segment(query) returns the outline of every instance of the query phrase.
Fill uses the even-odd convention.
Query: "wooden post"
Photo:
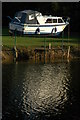
[[[16,47],[16,29],[15,31],[15,36],[14,47],[14,60],[15,62],[18,57],[18,53]]]
[[[49,43],[49,51],[51,48],[51,43]]]
[[[18,53],[16,47],[14,45],[14,61],[16,61],[18,57]]]
[[[69,59],[70,55],[70,47],[69,45],[68,50],[67,59]]]

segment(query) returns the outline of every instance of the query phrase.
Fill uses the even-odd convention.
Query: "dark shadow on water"
[[[80,116],[79,112],[80,110],[80,94],[79,96],[80,90],[80,80],[79,82],[80,77],[79,73],[80,63],[79,61],[72,61],[70,62],[57,62],[45,64],[41,63],[36,63],[32,64],[30,63],[22,62],[11,64],[4,64],[2,69],[3,73],[3,98],[3,119],[1,120],[49,120],[47,119],[54,120],[79,120]]]

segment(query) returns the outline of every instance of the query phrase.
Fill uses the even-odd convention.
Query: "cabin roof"
[[[14,19],[15,22],[17,20],[15,18],[17,17],[21,22],[22,23],[33,24],[42,23],[46,22],[47,19],[56,19],[61,18],[63,17],[51,16],[52,15],[48,16],[44,15],[43,17],[42,13],[38,12],[39,11],[29,10],[22,10],[24,11],[19,11],[15,14]]]
[[[20,13],[18,12],[22,13],[26,13],[28,15],[37,13],[41,13],[40,12],[32,10],[22,10],[24,11],[19,11],[16,13]]]
[[[38,23],[37,22],[36,16],[41,15],[41,13],[37,11],[29,10],[22,10],[24,11],[20,11],[16,12],[15,17],[14,15],[14,19],[17,17],[21,22],[22,23],[34,24]]]

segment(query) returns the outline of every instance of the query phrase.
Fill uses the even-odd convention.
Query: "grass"
[[[39,47],[44,46],[44,43],[47,47],[48,46],[50,42],[52,46],[62,46],[62,44],[66,46],[71,45],[71,46],[75,46],[79,45],[79,40],[77,39],[70,39],[68,40],[64,38],[62,43],[62,38],[43,38],[29,37],[21,37],[17,36],[16,39],[16,46],[18,47],[22,46],[23,47]],[[15,44],[15,37],[7,36],[3,36],[2,39],[2,44],[5,46],[12,48]]]
[[[64,36],[64,38],[60,38],[46,37],[37,37],[33,36],[33,37],[24,36],[20,37],[22,36],[17,36],[16,39],[16,46],[19,47],[31,47],[32,48],[44,46],[45,43],[46,47],[47,45],[48,47],[50,42],[52,46],[62,46],[62,44],[66,46],[70,45],[71,46],[79,46],[80,42],[80,39],[75,37],[74,38],[70,37],[68,40],[68,38]],[[9,28],[4,28],[2,31],[2,42],[3,46],[6,46],[10,48],[14,48],[13,47],[15,44],[15,37],[11,36],[9,36],[8,29]],[[62,42],[63,40],[63,44]]]

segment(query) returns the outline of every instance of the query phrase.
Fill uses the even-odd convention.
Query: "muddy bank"
[[[54,62],[52,61],[58,60],[63,58],[64,59],[68,59],[66,58],[71,59],[80,58],[80,49],[79,45],[78,47],[70,47],[70,51],[69,51],[68,50],[68,47],[65,46],[65,48],[64,46],[62,50],[60,47],[49,49],[47,47],[44,51],[44,48],[35,48],[37,49],[33,48],[32,49],[30,48],[18,48],[17,47],[16,52],[15,52],[14,48],[11,49],[7,47],[2,47],[2,52],[0,54],[2,57],[2,62],[4,63],[9,62],[13,62],[16,55],[16,60],[19,61],[27,60],[38,61],[42,61],[42,63],[45,59],[45,61],[49,61]],[[68,51],[69,52],[69,55],[68,57]],[[15,54],[16,53],[18,54]]]

